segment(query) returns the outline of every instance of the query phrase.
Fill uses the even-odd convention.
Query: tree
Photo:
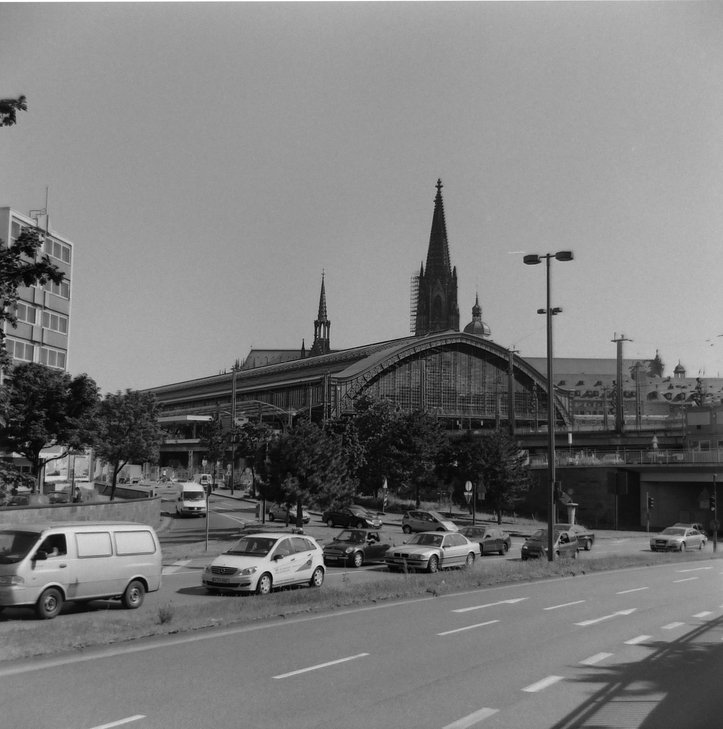
[[[249,421],[234,430],[234,436],[236,440],[236,451],[238,455],[246,460],[250,465],[252,476],[251,494],[254,498],[256,494],[256,478],[258,467],[264,461],[260,456],[262,450],[272,438],[273,432],[270,426],[261,422]]]
[[[225,427],[219,413],[215,413],[209,422],[204,423],[199,432],[199,445],[205,449],[206,453],[206,459],[212,463],[212,489],[215,489],[216,477],[216,467],[218,462],[223,460],[226,452],[230,446],[233,432]]]
[[[524,498],[532,483],[532,478],[529,468],[523,461],[518,443],[504,430],[496,430],[488,434],[476,434],[472,431],[468,431],[458,440],[451,443],[446,453],[447,462],[460,481],[470,480],[485,487],[485,499],[496,515],[498,524],[502,523],[502,513],[504,509],[511,509]]]
[[[94,443],[97,455],[111,466],[112,474],[110,500],[114,500],[118,473],[128,463],[157,462],[163,431],[158,422],[159,407],[153,394],[128,389],[124,392],[108,393],[100,403],[94,425],[96,429]]]
[[[93,438],[92,417],[98,403],[98,386],[86,373],[73,378],[68,373],[35,363],[22,363],[15,366],[6,382],[0,406],[2,424],[0,428],[0,438],[10,450],[20,453],[30,462],[32,473],[37,483],[41,474],[43,462],[40,453],[44,448],[55,445],[63,446],[67,449],[84,447],[92,443]],[[56,460],[67,455],[67,451],[49,460]]]
[[[17,123],[16,115],[18,111],[27,111],[26,97],[22,95],[16,99],[0,99],[0,126],[11,126]]]
[[[14,327],[17,327],[16,308],[18,300],[18,289],[22,286],[44,285],[50,281],[59,285],[64,278],[64,273],[53,264],[47,255],[37,256],[42,243],[40,233],[32,228],[25,227],[12,246],[8,247],[0,238],[0,321],[5,320]],[[6,333],[0,326],[0,367],[6,371],[12,362],[6,350]]]
[[[350,476],[348,468],[349,458],[343,447],[342,437],[331,430],[308,420],[304,419],[271,444],[269,450],[269,463],[270,487],[267,493],[277,500],[283,499],[286,504],[297,504],[297,526],[301,526],[302,504],[315,502],[324,507],[349,498],[356,492],[356,483]]]

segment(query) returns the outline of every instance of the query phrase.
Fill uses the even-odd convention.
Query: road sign
[[[467,492],[471,492],[472,490],[472,483],[471,481],[467,481],[465,484],[465,491]]]

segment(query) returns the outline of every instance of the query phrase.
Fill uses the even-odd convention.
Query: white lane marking
[[[712,567],[702,567],[698,568],[694,568],[677,570],[676,571],[680,573],[684,573],[698,571],[703,571],[712,569]]]
[[[578,604],[583,603],[586,601],[584,600],[580,600],[578,601],[572,602],[553,606],[544,608],[544,610],[552,610]]]
[[[551,675],[544,679],[528,686],[522,689],[522,691],[529,692],[537,692],[542,690],[565,678],[562,676]]]
[[[614,654],[608,653],[599,653],[581,661],[580,662],[581,665],[592,665],[596,664],[605,659],[613,655]]]
[[[636,588],[623,591],[615,593],[618,595],[621,595],[639,591],[641,591],[649,589],[649,587],[638,587],[640,588]]]
[[[475,610],[499,605],[508,604],[512,604],[520,602],[530,598],[524,597],[526,598],[519,598],[500,601],[498,602],[481,605],[460,609],[455,609],[450,612],[457,613],[463,613]]]
[[[704,618],[712,614],[712,612],[710,611],[703,611],[692,616],[692,617],[697,618]]]
[[[670,630],[685,625],[685,623],[683,622],[674,622],[661,627],[663,628],[660,629],[666,630]]]
[[[443,727],[443,729],[466,729],[475,724],[480,722],[498,712],[500,710],[488,708],[484,708]]]
[[[625,644],[632,645],[636,645],[640,643],[644,642],[652,637],[648,635],[641,635],[636,637],[625,642]]]
[[[612,614],[600,617],[601,618],[591,619],[586,621],[575,623],[576,625],[585,627],[620,615],[629,615],[636,611],[638,608],[628,609],[629,610],[618,611]]]
[[[183,567],[190,563],[191,561],[190,559],[175,562],[169,566],[162,567],[162,575],[164,576],[172,574],[179,571]]]
[[[685,578],[683,579],[678,580],[674,580],[674,583],[678,583],[696,580],[700,578],[696,576],[696,577]]]
[[[436,634],[439,636],[444,636],[476,628],[481,627],[499,622],[499,620],[491,620],[486,622],[478,624],[467,626],[460,628]]]
[[[280,679],[289,677],[331,666],[357,659],[358,658],[368,656],[370,653],[362,653],[355,655],[335,660],[298,670],[274,676],[271,678]]]
[[[93,729],[109,729],[129,723],[135,721],[145,718],[145,715],[135,715],[125,719],[119,720],[114,722],[108,723],[91,728]]]

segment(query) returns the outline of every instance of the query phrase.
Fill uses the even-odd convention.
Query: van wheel
[[[133,580],[127,587],[121,598],[123,606],[128,609],[137,609],[142,605],[145,595],[145,589],[143,583],[138,580]]]
[[[56,588],[48,588],[40,596],[36,604],[36,614],[41,619],[51,619],[56,617],[62,609],[63,601],[62,593]]]

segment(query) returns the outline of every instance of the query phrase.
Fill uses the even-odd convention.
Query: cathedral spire
[[[317,318],[314,323],[314,340],[308,355],[310,357],[316,356],[330,352],[330,331],[331,323],[328,318],[327,314],[327,310],[325,286],[325,275],[322,270],[322,278],[318,314]]]
[[[451,330],[459,332],[459,310],[457,302],[457,270],[451,266],[442,194],[442,182],[439,178],[436,185],[437,190],[426,261],[426,267],[421,265],[419,274],[415,328],[415,336],[424,336],[431,333]]]

